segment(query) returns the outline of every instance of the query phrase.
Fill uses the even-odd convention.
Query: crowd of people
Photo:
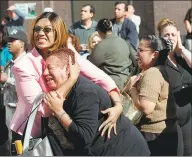
[[[192,99],[191,95],[192,91],[192,8],[188,10],[184,22],[187,32],[185,43],[182,43],[180,33],[175,22],[168,18],[163,18],[157,25],[158,35],[150,35],[139,38],[140,17],[136,15],[134,7],[123,2],[116,2],[114,6],[114,19],[101,18],[98,22],[94,20],[95,8],[89,4],[83,5],[81,9],[81,19],[75,23],[67,30],[65,23],[59,15],[50,8],[46,8],[42,14],[36,17],[31,27],[32,31],[29,42],[23,26],[25,17],[12,5],[7,9],[8,17],[4,18],[0,30],[1,59],[0,63],[1,69],[1,97],[5,101],[1,102],[0,124],[2,129],[0,137],[0,155],[16,155],[14,141],[19,140],[23,141],[27,122],[34,100],[39,93],[44,92],[45,96],[38,109],[32,129],[31,140],[46,136],[42,130],[46,130],[54,155],[59,156],[82,156],[86,155],[111,156],[192,156]],[[129,95],[135,108],[143,114],[137,124],[133,124],[131,120],[123,114],[124,107],[121,97],[122,89]],[[16,109],[10,123],[6,125],[5,106],[12,104]],[[11,136],[8,135],[11,129]]]

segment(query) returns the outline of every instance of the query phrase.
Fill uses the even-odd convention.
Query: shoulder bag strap
[[[23,143],[23,152],[28,151],[30,138],[31,133],[33,125],[37,111],[39,107],[39,105],[44,97],[45,94],[42,92],[40,92],[36,97],[34,101],[33,102],[33,106],[31,111],[29,117],[28,121],[26,125],[26,129]]]

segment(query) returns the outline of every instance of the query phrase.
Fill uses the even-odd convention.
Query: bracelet
[[[67,113],[64,111],[58,116],[59,121],[60,121],[63,115]]]

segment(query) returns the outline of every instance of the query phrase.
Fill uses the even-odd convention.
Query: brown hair
[[[49,55],[49,57],[53,56],[57,57],[61,62],[63,67],[64,66],[69,64],[69,57],[71,57],[72,63],[73,65],[75,62],[75,53],[73,51],[66,47],[61,47],[63,48],[59,48],[59,49],[54,51],[54,52]]]
[[[65,46],[67,46],[67,41],[68,35],[65,24],[64,23],[60,16],[58,15],[54,12],[45,12],[43,13],[35,19],[35,20],[32,24],[32,31],[30,39],[30,44],[31,48],[35,47],[34,36],[34,30],[33,30],[35,26],[38,21],[44,18],[47,18],[51,23],[55,31],[55,40],[52,46],[50,48],[49,46],[49,51],[53,51],[58,49],[59,48],[64,45]]]
[[[171,20],[167,18],[162,18],[164,19],[161,19],[157,26],[157,29],[159,33],[159,35],[161,35],[162,29],[168,26],[173,26],[177,28],[175,21]]]
[[[71,38],[72,42],[72,44],[78,53],[79,51],[80,53],[81,48],[80,45],[80,41],[78,37],[70,33],[68,34],[68,38]]]

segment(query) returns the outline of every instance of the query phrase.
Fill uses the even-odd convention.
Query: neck
[[[13,60],[14,60],[20,56],[21,54],[25,52],[25,50],[23,49],[21,50],[17,53],[13,54]]]
[[[173,51],[171,52],[170,53],[169,51],[168,58],[172,64],[176,66],[177,62],[176,63],[175,52]]]
[[[80,22],[84,25],[82,26],[90,27],[92,24],[92,19],[86,19],[88,20],[83,20]]]
[[[125,17],[120,17],[122,18],[116,18],[116,23],[120,23],[124,22]]]
[[[48,56],[49,54],[49,51],[47,50],[42,50],[38,49],[39,54],[43,57],[44,61]]]
[[[110,31],[109,31],[104,34],[103,35],[104,39],[105,38],[113,33]]]
[[[150,64],[142,69],[142,73],[143,72],[147,70],[152,67],[155,67],[156,63],[156,60],[153,60]]]

